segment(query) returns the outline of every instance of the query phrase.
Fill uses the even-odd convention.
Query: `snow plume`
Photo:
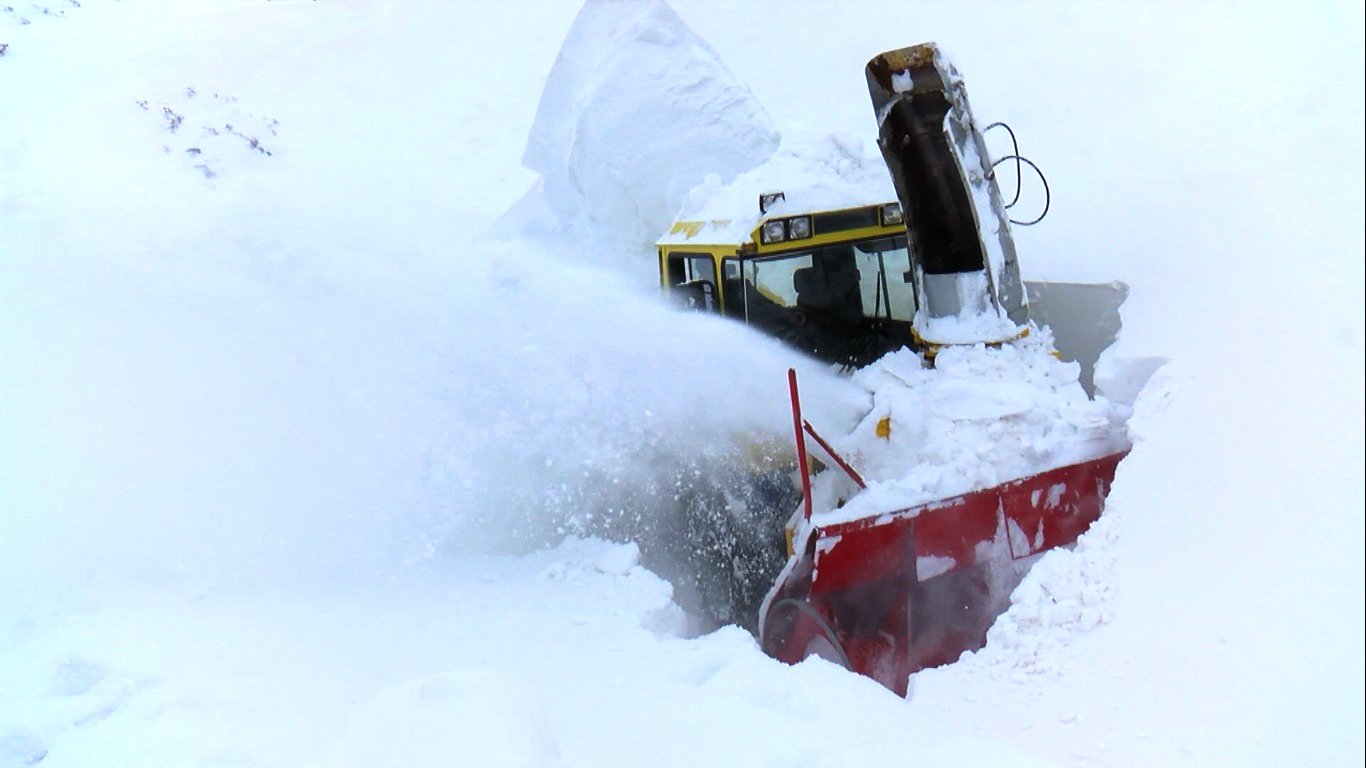
[[[721,318],[671,310],[654,295],[628,291],[623,275],[582,267],[573,251],[557,264],[523,242],[487,244],[496,257],[467,302],[454,303],[452,328],[482,326],[490,333],[459,337],[442,389],[450,403],[449,416],[432,450],[433,503],[448,510],[456,539],[480,547],[519,548],[543,545],[568,533],[593,532],[628,538],[648,536],[658,514],[669,514],[687,478],[736,464],[738,455],[756,447],[773,457],[792,452],[785,370],[795,364],[812,401],[812,418],[849,429],[868,405],[861,392],[820,364],[801,359],[779,343]]]
[[[784,370],[796,366],[814,402],[811,417],[849,429],[867,406],[866,395],[790,350],[729,320],[673,311],[659,300],[654,259],[642,257],[668,228],[688,194],[699,182],[719,183],[764,162],[778,147],[778,135],[764,110],[707,45],[663,2],[588,0],[570,27],[543,91],[522,160],[541,180],[500,219],[491,284],[496,299],[479,307],[511,308],[504,319],[477,318],[506,337],[492,351],[499,358],[452,387],[462,401],[479,400],[478,416],[447,432],[433,467],[433,482],[454,532],[446,540],[481,547],[521,549],[549,544],[568,534],[591,534],[640,542],[648,566],[675,575],[691,539],[677,529],[684,505],[712,511],[759,492],[743,481],[744,469],[773,470],[792,462]],[[752,194],[732,215],[753,209],[758,198]]]
[[[403,14],[321,4],[166,6],[92,3],[66,22],[15,41],[1,88],[17,119],[0,130],[0,321],[0,542],[0,579],[15,584],[178,578],[207,582],[279,583],[388,576],[453,546],[466,550],[528,549],[628,510],[649,520],[657,496],[690,466],[741,445],[790,436],[784,374],[795,363],[812,398],[832,405],[828,422],[849,427],[864,404],[847,385],[768,338],[730,322],[674,311],[639,282],[653,278],[654,263],[632,263],[633,272],[593,270],[582,239],[485,241],[471,235],[515,192],[503,177],[518,148],[497,154],[511,87],[528,75],[482,71],[493,50],[471,58],[414,30],[449,29],[469,9],[448,4],[405,5]],[[591,3],[576,30],[598,17],[611,32],[577,95],[597,100],[583,112],[564,157],[581,181],[622,149],[641,175],[621,177],[617,197],[594,187],[591,198],[625,206],[595,209],[604,231],[632,228],[642,237],[658,223],[637,218],[636,202],[653,199],[658,217],[675,171],[693,159],[742,156],[737,147],[762,145],[769,124],[715,59],[664,7]],[[210,179],[179,156],[182,131],[240,117],[233,110],[280,120],[270,157],[227,143]],[[443,82],[480,82],[487,90],[452,101],[437,127],[413,134],[412,105],[392,88],[395,55],[439,73]],[[325,40],[305,69],[347,73],[345,90],[278,74],[266,65],[303,27]],[[147,46],[112,51],[94,42],[146,28],[191,39],[167,62],[151,65]],[[638,137],[687,136],[675,148],[631,144],[598,121],[614,108]],[[197,30],[230,28],[242,68],[223,68]],[[327,118],[387,98],[404,103],[353,122]],[[141,107],[139,99],[185,116],[176,133]],[[385,131],[404,138],[403,152],[375,155]],[[584,192],[562,186],[547,201],[582,205]],[[375,50],[350,44],[361,28],[388,42]],[[697,90],[660,84],[672,76],[699,78]],[[601,79],[655,76],[656,87]],[[193,25],[160,18],[173,10],[196,17]],[[104,74],[97,82],[74,74],[96,65]],[[470,132],[453,148],[448,125]],[[675,91],[699,100],[659,101]],[[214,91],[241,100],[224,108]],[[707,132],[714,121],[731,143]]]
[[[695,34],[665,2],[588,1],[575,19],[547,81],[525,151],[523,164],[542,175],[539,189],[533,191],[553,213],[559,224],[610,247],[633,252],[647,247],[666,230],[690,189],[711,173],[727,179],[762,162],[777,148],[779,138],[769,117],[746,86],[736,80],[711,47]]]
[[[293,579],[303,575],[386,574],[455,545],[465,551],[527,550],[580,530],[598,530],[603,515],[631,513],[647,528],[655,511],[668,509],[670,483],[697,462],[723,461],[732,447],[790,434],[784,370],[795,362],[813,401],[829,404],[822,418],[848,429],[866,405],[856,391],[815,363],[803,363],[779,343],[720,319],[673,311],[653,296],[629,291],[621,275],[557,263],[525,244],[473,243],[486,260],[427,267],[420,275],[427,283],[397,297],[343,281],[286,288],[255,285],[237,267],[184,284],[157,269],[145,275],[90,263],[94,276],[61,266],[13,265],[0,283],[7,321],[0,336],[8,355],[0,364],[11,414],[0,427],[6,451],[0,572],[28,578],[60,571],[79,578],[182,574],[218,579]],[[220,244],[195,240],[196,250],[242,260],[241,270],[266,269],[266,262]],[[367,258],[338,248],[330,256],[346,262]]]

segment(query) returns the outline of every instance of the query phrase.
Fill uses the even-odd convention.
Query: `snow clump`
[[[919,356],[903,348],[855,374],[854,381],[869,390],[873,407],[850,434],[833,442],[865,480],[869,487],[836,510],[837,498],[850,495],[846,478],[835,472],[821,473],[812,492],[817,508],[831,510],[818,515],[817,523],[826,525],[893,511],[994,486],[1051,469],[1109,455],[1128,446],[1126,422],[1130,408],[1099,397],[1091,401],[1078,382],[1078,364],[1055,359],[1050,332],[1033,326],[1029,337],[994,348],[983,345],[944,348],[937,355],[934,368],[924,367]],[[885,423],[886,437],[878,436],[879,423]]]

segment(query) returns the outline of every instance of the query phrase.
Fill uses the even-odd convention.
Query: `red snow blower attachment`
[[[803,511],[792,532],[792,555],[761,609],[760,639],[764,653],[791,664],[815,655],[875,680],[904,697],[909,675],[922,669],[952,663],[965,652],[983,648],[990,626],[1008,605],[1009,594],[1031,556],[1053,548],[1072,544],[1099,517],[1118,465],[1126,450],[945,499],[830,524],[812,524],[807,436],[820,440],[813,428],[801,419],[795,372],[789,372],[799,462],[805,491]],[[822,440],[818,450],[854,479],[858,474]]]
[[[808,436],[829,472],[840,471],[863,493],[864,479],[802,420],[795,373],[788,373],[804,501],[789,526],[789,559],[760,610],[760,640],[765,653],[790,664],[817,655],[874,679],[904,697],[912,672],[949,663],[985,645],[988,628],[1009,605],[1009,596],[1035,554],[1074,543],[1100,515],[1119,462],[1127,452],[1113,442],[1073,453],[1091,458],[1042,469],[1018,479],[919,504],[860,511],[857,516],[842,516],[839,508],[814,510]],[[879,144],[897,190],[911,255],[906,281],[913,284],[916,307],[911,333],[922,356],[931,365],[940,350],[957,345],[1007,345],[1028,335],[1029,309],[1018,268],[1009,217],[995,181],[994,167],[969,107],[961,78],[934,45],[926,44],[880,54],[868,63],[866,74],[880,133]]]

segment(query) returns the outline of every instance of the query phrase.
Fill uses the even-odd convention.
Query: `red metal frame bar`
[[[809,521],[812,514],[811,481],[805,443],[802,426],[804,422],[801,415],[796,373],[794,368],[789,368],[788,377],[791,405],[793,414],[794,432],[798,462],[800,467],[803,493],[804,520]]]
[[[850,478],[861,489],[866,489],[866,485],[861,477],[815,430],[809,421],[803,420],[803,428]]]

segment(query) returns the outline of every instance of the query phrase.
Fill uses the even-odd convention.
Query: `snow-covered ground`
[[[602,4],[598,41],[632,42],[632,57],[590,57],[569,81],[584,99],[539,101],[579,3],[319,3],[24,0],[0,12],[0,766],[171,765],[961,765],[1361,765],[1363,750],[1363,503],[1363,11],[1351,4],[1054,5],[674,2],[699,44],[660,7]],[[876,154],[861,66],[873,53],[932,38],[947,48],[967,79],[979,119],[1008,119],[1055,190],[1046,224],[1016,234],[1026,279],[1127,281],[1123,336],[1097,377],[1111,382],[1167,359],[1134,404],[1134,451],[1121,467],[1106,515],[1076,549],[1043,557],[981,654],[916,677],[909,701],[818,660],[784,668],[734,627],[698,637],[631,544],[563,537],[636,503],[676,460],[697,461],[736,431],[782,432],[786,350],[732,325],[669,311],[653,292],[654,262],[632,251],[705,170],[662,140],[633,146],[629,125],[659,137],[671,105],[729,117],[710,137],[719,173],[736,172],[786,139]],[[798,361],[813,420],[850,430],[869,405],[858,387]],[[566,116],[590,102],[578,156],[552,139],[520,165],[541,109]],[[712,75],[699,89],[674,89],[680,71]],[[682,124],[682,138],[706,134],[706,120]]]

